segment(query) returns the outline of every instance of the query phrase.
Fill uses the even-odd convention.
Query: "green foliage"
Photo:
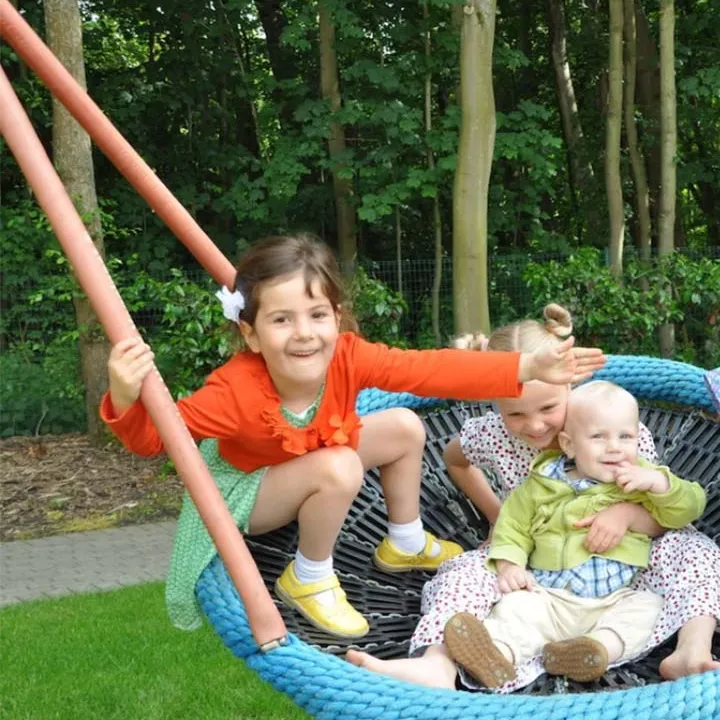
[[[9,437],[15,435],[57,434],[83,430],[86,426],[83,386],[81,379],[77,344],[66,338],[61,337],[49,344],[45,355],[41,362],[33,361],[33,352],[20,346],[0,355],[0,437]]]
[[[239,0],[207,4],[193,0],[160,10],[153,4],[94,0],[82,4],[84,56],[90,95],[229,258],[269,232],[310,230],[334,244],[336,223],[331,170],[338,169],[350,183],[362,260],[372,262],[395,258],[396,217],[401,225],[403,258],[431,258],[434,253],[433,200],[438,198],[447,252],[453,225],[452,195],[460,114],[458,103],[460,34],[452,19],[457,0],[429,0],[427,18],[422,3],[327,1],[333,23],[343,105],[335,115],[320,96],[317,7],[301,0],[270,4]],[[548,11],[542,3],[504,4],[497,16],[493,70],[497,120],[489,208],[491,314],[495,325],[530,312],[557,291],[528,271],[536,286],[533,299],[519,283],[529,262],[542,263],[548,253],[576,254],[585,244],[604,245],[607,233],[602,184],[607,17],[566,2],[568,55],[584,137],[579,154],[594,165],[594,177],[579,187],[571,187],[552,64],[548,55]],[[106,246],[112,272],[132,304],[136,321],[153,345],[171,386],[178,394],[197,386],[229,348],[211,286],[185,280],[196,265],[188,252],[101,153],[93,158]],[[717,365],[717,276],[711,261],[693,263],[680,256],[648,269],[628,263],[624,286],[610,281],[599,254],[596,261],[579,261],[577,279],[559,264],[560,288],[590,314],[584,328],[614,351],[656,351],[654,334],[661,317],[676,319],[681,357]],[[0,152],[0,257],[0,349],[42,369],[47,346],[57,343],[69,359],[75,352],[74,286],[67,265],[10,152]],[[720,243],[720,59],[714,3],[676,4],[678,238],[699,256],[714,258]],[[385,287],[376,286],[366,277],[368,299],[356,297],[366,334],[391,342],[434,344],[427,285],[408,294],[410,310]],[[6,44],[0,48],[2,62],[45,147],[52,148],[52,104],[47,90]],[[639,83],[636,116],[649,170],[656,164],[657,120],[640,100],[657,90]],[[347,151],[330,161],[327,146],[332,121],[342,123]],[[23,16],[44,37],[42,3],[25,3]],[[443,286],[442,333],[453,332],[448,283]],[[633,230],[631,182],[625,185],[629,234]],[[426,82],[429,78],[432,130],[425,129]],[[647,11],[651,38],[657,38],[657,13]],[[592,289],[592,300],[579,300],[583,283]],[[272,6],[274,27],[258,11]],[[27,369],[40,387],[46,380]],[[431,170],[427,150],[434,152],[435,167]],[[673,292],[661,291],[666,277]]]
[[[407,305],[401,295],[393,291],[378,279],[374,278],[362,267],[358,267],[353,278],[349,294],[354,315],[365,338],[371,341],[381,342],[395,346],[407,346],[407,342],[401,331],[401,319],[407,311]]]
[[[438,346],[432,324],[432,298],[429,294],[421,298],[418,322],[418,326],[413,345],[418,348],[434,348]],[[452,297],[448,294],[442,294],[440,300],[440,308],[439,319],[440,333],[443,345],[452,338],[454,331],[454,323]]]
[[[491,182],[489,202],[489,235],[494,237],[498,244],[507,245],[509,239],[514,245],[520,237],[525,245],[537,249],[557,251],[568,247],[567,237],[548,232],[554,218],[545,207],[544,198],[554,196],[558,173],[563,172],[564,158],[563,142],[552,126],[554,119],[551,107],[528,100],[521,100],[516,108],[508,113],[498,112],[495,151],[494,177],[504,177],[502,182]],[[513,167],[512,176],[507,175],[508,165]]]
[[[678,344],[676,358],[711,368],[720,362],[720,345],[718,338],[720,295],[720,264],[711,260],[693,261],[678,254],[657,261],[648,266],[636,260],[627,262],[622,282],[613,278],[601,252],[590,248],[583,248],[562,262],[529,263],[524,274],[537,313],[549,302],[559,302],[572,313],[576,335],[585,344],[596,345],[616,354],[657,354],[657,333],[662,323],[673,322],[680,329],[675,338]]]
[[[229,358],[232,352],[231,331],[223,318],[221,306],[214,296],[216,288],[209,277],[199,282],[190,281],[180,269],[171,269],[168,277],[158,279],[135,267],[136,258],[132,257],[122,268],[126,284],[121,291],[125,302],[141,331],[154,350],[157,367],[173,395],[185,395],[198,388],[210,372]]]
[[[62,254],[45,217],[28,198],[17,198],[15,208],[0,203],[0,254],[2,258],[0,330],[1,346],[22,342],[25,352],[43,353],[50,337],[72,330],[74,323],[74,314],[71,302],[72,284],[66,273]],[[44,288],[40,294],[34,292],[36,288]]]

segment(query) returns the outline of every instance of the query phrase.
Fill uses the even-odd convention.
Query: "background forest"
[[[81,55],[89,94],[231,260],[264,234],[303,230],[315,233],[337,248],[348,274],[361,327],[369,338],[418,347],[443,344],[455,329],[488,329],[488,317],[465,310],[488,305],[490,325],[539,311],[549,300],[564,303],[574,312],[578,336],[615,353],[664,354],[708,367],[720,366],[720,0],[608,0],[531,0],[516,2],[429,0],[425,2],[328,0],[182,0],[80,0],[82,42],[71,43],[68,52]],[[104,377],[103,361],[82,365],[83,345],[103,343],[90,330],[63,254],[6,146],[2,145],[0,228],[2,311],[0,323],[1,435],[84,430]],[[154,345],[160,368],[174,393],[190,391],[232,348],[205,272],[100,152],[92,153],[96,208],[79,203],[133,316]],[[1,62],[49,154],[59,163],[61,143],[50,94],[6,44],[0,47]],[[460,222],[459,163],[488,168],[487,195],[463,196],[484,215],[466,238]],[[77,0],[21,0],[18,9],[41,37],[52,39],[57,14],[78,10]],[[487,126],[483,154],[462,145],[461,118],[468,128],[474,100]],[[63,26],[56,26],[53,43],[62,50]],[[462,275],[480,263],[476,278]]]

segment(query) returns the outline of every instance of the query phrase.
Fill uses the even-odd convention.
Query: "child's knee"
[[[513,620],[518,617],[525,617],[531,607],[538,605],[538,598],[531,591],[519,590],[503,594],[499,603],[495,605],[492,611],[494,616],[498,619],[507,620]]]
[[[364,473],[362,462],[358,454],[350,448],[339,446],[322,451],[323,458],[317,477],[321,491],[337,493],[354,497],[359,491],[362,485]]]
[[[398,408],[393,410],[393,424],[396,430],[401,439],[406,441],[408,446],[417,447],[424,447],[426,439],[426,432],[422,421],[418,415],[410,409],[404,408]]]

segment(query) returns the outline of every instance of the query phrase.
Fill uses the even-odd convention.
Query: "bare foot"
[[[374,672],[412,683],[428,687],[454,689],[457,671],[455,665],[445,652],[442,646],[431,646],[422,657],[388,660],[381,660],[367,653],[351,649],[347,651],[346,660],[352,664]]]
[[[677,649],[669,656],[662,661],[659,667],[659,673],[661,677],[667,680],[673,680],[690,675],[703,673],[714,670],[720,670],[720,662],[713,660],[712,656],[708,653],[705,655],[698,655],[697,648],[688,648],[687,650],[683,649]]]

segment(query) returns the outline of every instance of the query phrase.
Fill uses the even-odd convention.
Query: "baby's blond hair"
[[[572,390],[568,398],[566,421],[566,428],[578,411],[595,406],[599,403],[607,404],[624,402],[634,407],[635,411],[639,414],[637,399],[628,391],[612,382],[601,380],[595,380],[583,384]]]
[[[489,338],[481,333],[470,333],[458,336],[452,340],[452,346],[461,349],[526,352],[531,353],[550,343],[558,343],[565,339],[572,334],[572,322],[570,312],[563,307],[554,303],[546,306],[543,311],[544,323],[528,319],[516,322],[499,328],[492,333]]]

